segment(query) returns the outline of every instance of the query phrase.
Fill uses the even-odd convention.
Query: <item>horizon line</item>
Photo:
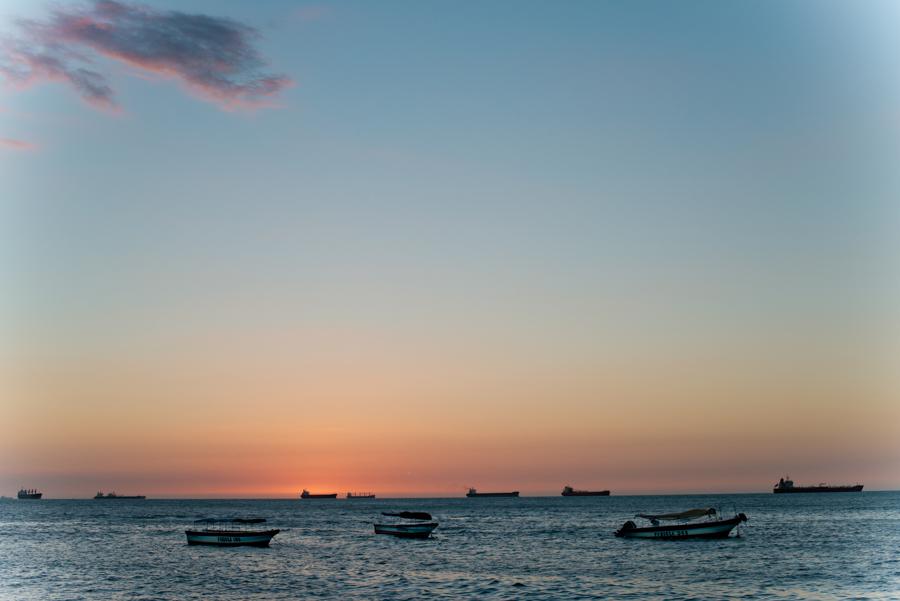
[[[270,496],[266,497],[244,496],[145,496],[145,499],[119,499],[123,500],[198,500],[273,500],[306,501],[320,502],[325,501],[375,500],[392,499],[402,500],[411,499],[425,499],[442,500],[463,499],[468,498],[464,495],[458,496],[397,496],[391,495],[377,496],[373,499],[351,499],[341,496],[335,498],[305,499],[299,498],[299,492],[297,496]],[[743,495],[769,495],[774,493],[765,491],[734,491],[730,492],[715,491],[711,492],[684,492],[630,493],[610,494],[609,497],[675,496]],[[562,498],[562,494],[544,494],[522,495],[507,498]],[[93,497],[45,497],[40,500],[97,500]],[[900,489],[874,489],[859,491],[861,493],[885,493],[900,492]],[[3,496],[7,500],[20,500],[13,497]]]

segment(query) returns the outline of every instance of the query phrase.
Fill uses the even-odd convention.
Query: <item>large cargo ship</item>
[[[40,500],[42,497],[42,493],[35,489],[20,489],[17,495],[18,499],[23,500]]]
[[[98,492],[94,497],[95,500],[126,500],[143,499],[147,498],[143,495],[119,495],[114,492],[112,492],[105,494],[102,492]]]
[[[474,488],[470,488],[467,493],[466,497],[519,497],[519,491],[505,492],[498,492],[480,493]]]
[[[372,499],[376,498],[375,493],[369,492],[348,492],[346,496],[347,499]]]
[[[302,499],[334,499],[337,497],[337,493],[326,493],[314,494],[309,492],[309,491],[305,489],[301,492],[300,497]]]
[[[597,491],[576,490],[569,486],[565,486],[561,494],[561,495],[565,497],[576,496],[609,496],[611,491],[607,490]]]
[[[823,493],[846,492],[861,492],[863,489],[863,484],[831,486],[824,483],[812,486],[795,486],[793,481],[782,477],[773,489],[773,493],[779,494],[786,493]]]

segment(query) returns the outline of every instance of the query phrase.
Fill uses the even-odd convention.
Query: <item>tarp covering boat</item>
[[[431,514],[424,512],[419,512],[404,511],[400,512],[382,512],[382,515],[387,516],[404,518],[405,519],[422,520],[427,521],[432,519]]]
[[[266,518],[202,518],[204,519],[195,520],[194,523],[212,524],[221,523],[252,524],[265,523],[266,522]]]
[[[678,513],[660,514],[655,515],[645,514],[637,514],[636,517],[644,518],[653,521],[665,521],[688,520],[695,519],[711,515],[716,515],[716,511],[713,507],[706,509],[693,509]]]

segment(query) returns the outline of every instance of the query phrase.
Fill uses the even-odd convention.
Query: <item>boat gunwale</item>
[[[273,537],[281,531],[280,529],[272,529],[268,530],[185,530],[186,535],[197,535],[201,536],[205,535],[228,536],[234,536],[239,537],[244,536],[248,537],[255,536],[266,536]]]

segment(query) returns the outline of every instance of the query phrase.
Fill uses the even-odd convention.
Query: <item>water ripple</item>
[[[293,501],[120,501],[102,504],[92,501],[0,502],[0,599],[16,601],[120,598],[166,600],[217,598],[222,600],[324,598],[370,599],[467,598],[510,599],[727,599],[887,599],[900,597],[900,493],[867,493],[850,495],[745,495],[652,497],[393,500],[311,502]],[[742,537],[716,541],[643,541],[615,539],[612,532],[634,513],[681,509],[694,506],[730,507],[734,505],[751,517]],[[269,549],[196,547],[186,545],[183,529],[199,516],[262,515],[281,531]],[[372,524],[381,511],[400,507],[430,511],[442,524],[433,537],[422,542],[373,535]]]

